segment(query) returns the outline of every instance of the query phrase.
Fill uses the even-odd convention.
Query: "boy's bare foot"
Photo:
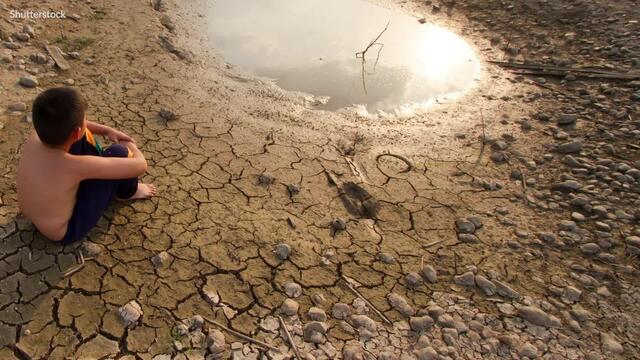
[[[126,199],[123,199],[117,198],[117,200],[128,200],[147,199],[152,197],[156,195],[156,189],[155,185],[151,184],[139,183],[137,189],[136,193],[131,197]]]

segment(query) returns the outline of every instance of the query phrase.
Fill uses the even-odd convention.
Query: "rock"
[[[426,330],[430,330],[434,323],[434,320],[429,316],[421,316],[419,317],[411,317],[409,321],[412,330],[417,332],[421,332]]]
[[[280,308],[281,313],[285,315],[292,316],[297,314],[299,309],[299,304],[295,301],[291,299],[285,299],[283,303]]]
[[[558,146],[557,151],[563,154],[577,153],[581,151],[582,149],[582,143],[579,141],[571,141],[562,144]]]
[[[308,315],[311,320],[323,322],[327,320],[327,316],[324,310],[320,308],[316,307],[311,307],[308,312]]]
[[[478,243],[479,241],[479,240],[475,235],[471,234],[458,234],[458,239],[460,242],[467,243]]]
[[[475,282],[475,277],[473,273],[474,272],[467,272],[461,275],[455,276],[454,277],[454,282],[459,285],[473,287],[476,285]]]
[[[439,359],[439,355],[434,348],[429,346],[429,347],[422,348],[415,351],[414,353],[418,360],[437,360]]]
[[[335,232],[341,231],[346,229],[347,227],[346,221],[340,218],[338,218],[334,220],[331,225],[331,229]]]
[[[319,343],[323,342],[323,337],[327,331],[327,327],[325,323],[317,321],[313,321],[306,324],[303,328],[303,335],[305,341],[315,343]]]
[[[180,323],[173,328],[172,334],[176,337],[184,337],[188,335],[189,331],[189,326],[183,323]]]
[[[288,184],[287,186],[287,190],[289,194],[290,197],[292,197],[296,195],[300,192],[300,189],[298,185],[292,184]]]
[[[438,317],[437,322],[441,327],[446,328],[454,328],[455,326],[455,322],[451,315],[447,314],[442,314],[442,315]]]
[[[556,183],[552,185],[552,190],[564,192],[572,192],[580,190],[583,186],[582,184],[574,180],[569,180],[557,183]]]
[[[103,247],[101,245],[85,240],[82,244],[81,248],[82,248],[83,255],[86,257],[94,257],[98,255],[102,252]]]
[[[19,80],[19,84],[23,86],[24,87],[30,88],[34,88],[39,85],[38,79],[31,75],[24,75],[26,76],[22,76]]]
[[[80,59],[80,53],[76,51],[72,52],[69,52],[68,55],[70,57],[73,59]]]
[[[32,26],[28,24],[24,24],[22,30],[22,32],[28,35],[32,38],[35,37],[35,32]]]
[[[514,299],[519,299],[521,296],[518,292],[511,288],[509,285],[498,280],[495,280],[494,283],[496,286],[496,292],[500,295],[506,297],[508,297]]]
[[[61,50],[61,49],[56,46],[50,45],[48,45],[45,47],[51,57],[54,59],[55,63],[61,70],[66,71],[70,69],[71,68],[69,64],[66,59],[65,59]]]
[[[193,330],[201,329],[204,324],[204,318],[199,315],[195,315],[190,318],[183,321],[188,326],[190,331],[195,331]]]
[[[429,281],[431,283],[436,283],[437,281],[437,273],[435,269],[430,265],[425,265],[421,272],[421,274],[425,280]]]
[[[415,313],[415,311],[402,296],[394,293],[389,293],[387,297],[389,304],[397,311],[406,316],[413,316]]]
[[[518,350],[518,354],[522,357],[526,357],[532,359],[538,358],[537,357],[537,352],[538,352],[536,347],[528,342],[525,342]]]
[[[299,284],[292,282],[289,283],[285,284],[284,289],[288,297],[292,298],[296,298],[302,295],[302,288]]]
[[[381,252],[377,254],[377,258],[380,262],[381,261],[386,264],[391,264],[395,263],[395,259],[392,255],[388,253]]]
[[[443,308],[437,305],[430,305],[427,310],[430,316],[435,319],[437,320],[440,316],[444,314],[445,312]]]
[[[20,32],[21,33],[15,33],[13,36],[16,40],[26,42],[24,41],[28,41],[30,38],[30,36],[28,34]]]
[[[73,86],[75,84],[75,80],[70,78],[71,79],[66,79],[62,81],[63,85],[68,86]]]
[[[168,121],[175,120],[177,117],[175,113],[170,110],[163,108],[161,108],[158,114],[163,120]],[[91,59],[86,59],[89,60]]]
[[[574,114],[560,114],[558,117],[557,124],[560,125],[567,125],[572,124],[576,122],[578,118],[578,116]]]
[[[475,282],[478,287],[480,287],[487,296],[491,296],[495,294],[496,292],[496,285],[492,282],[483,276],[481,275],[476,275],[475,278]]]
[[[420,275],[414,272],[412,272],[405,276],[405,282],[408,287],[412,288],[416,288],[420,286],[424,283],[424,281]]]
[[[351,317],[351,321],[354,327],[357,328],[364,328],[372,332],[374,332],[377,330],[377,326],[376,322],[369,317],[365,315],[352,315]]]
[[[548,314],[542,310],[536,307],[532,306],[523,306],[518,308],[518,316],[526,320],[535,325],[549,327],[557,328],[561,326],[561,321],[557,317]]]
[[[618,355],[623,353],[624,349],[622,345],[610,334],[605,333],[601,333],[601,337],[602,347],[603,352],[608,355]]]
[[[476,227],[473,222],[472,222],[465,218],[460,218],[455,221],[455,223],[456,231],[460,234],[472,234],[476,231]]]
[[[33,53],[35,54],[31,54],[29,58],[33,63],[38,64],[46,64],[48,60],[47,56],[45,54],[41,53]]]
[[[571,217],[574,221],[580,222],[584,222],[586,219],[586,218],[583,214],[576,212],[572,212]]]
[[[332,309],[332,317],[336,319],[340,319],[340,320],[348,318],[351,314],[351,309],[349,305],[348,304],[340,303],[335,303]]]
[[[601,249],[599,245],[595,243],[586,243],[588,244],[581,245],[580,248],[581,252],[587,255],[593,255],[598,253],[602,250]]]
[[[278,258],[279,259],[283,261],[289,258],[289,257],[291,253],[291,247],[287,244],[281,243],[276,246],[275,253]]]
[[[219,294],[215,291],[204,289],[203,290],[203,295],[206,302],[213,306],[217,306],[220,302],[220,298]]]
[[[264,173],[258,176],[258,184],[264,186],[272,185],[275,181],[275,177],[273,175],[266,173]]]
[[[206,339],[206,343],[209,350],[212,354],[222,354],[225,350],[225,336],[219,329],[214,329],[209,331]]]
[[[343,360],[365,360],[364,351],[360,342],[354,340],[350,340],[352,341],[347,342],[343,348],[342,352],[342,356]]]
[[[278,330],[280,326],[279,320],[276,317],[272,316],[268,316],[260,321],[260,328],[269,332],[276,332],[277,328]]]
[[[640,247],[640,236],[629,236],[625,238],[625,242],[630,245],[638,247]]]
[[[134,323],[138,322],[138,321],[143,314],[141,307],[136,300],[131,300],[131,301],[119,308],[118,312],[120,317],[127,326]]]
[[[572,286],[568,286],[563,289],[563,291],[562,298],[567,301],[573,303],[577,302],[579,301],[582,294],[582,291]]]
[[[12,111],[21,112],[26,111],[27,107],[27,105],[23,102],[15,102],[8,105],[8,110]]]
[[[165,251],[162,251],[151,258],[151,260],[152,264],[156,267],[162,267],[168,265],[171,259],[171,258],[170,254]]]

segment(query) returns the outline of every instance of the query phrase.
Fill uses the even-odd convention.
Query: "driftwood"
[[[393,323],[381,312],[368,300],[356,289],[350,284],[349,279],[342,275],[342,279],[344,280],[345,284],[353,293],[367,304],[382,320],[389,324]]]
[[[224,330],[233,335],[239,338],[275,351],[279,353],[281,351],[275,347],[256,339],[250,337],[241,333],[231,329],[218,322],[213,320],[206,317],[203,317],[204,320],[209,323],[214,325],[219,328]]]
[[[303,360],[296,345],[293,340],[287,327],[282,317],[278,315],[278,318],[286,336],[288,341],[293,349],[297,359],[299,360]]]
[[[520,69],[523,71],[511,70],[517,74],[528,75],[564,76],[571,74],[577,77],[597,78],[601,78],[623,80],[631,80],[640,79],[640,73],[616,72],[612,71],[588,68],[584,68],[564,67],[540,64],[529,64],[495,61],[488,61],[491,63],[503,67],[513,69]]]

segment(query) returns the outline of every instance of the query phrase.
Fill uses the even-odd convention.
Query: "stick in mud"
[[[299,360],[303,360],[296,345],[293,340],[285,323],[283,318],[279,315],[278,314],[278,318],[287,338],[287,340],[293,349],[297,359]]]
[[[279,353],[281,351],[275,347],[256,339],[250,337],[241,333],[231,329],[216,321],[210,319],[206,317],[202,317],[205,321],[218,327],[239,338],[275,351]]]
[[[341,277],[344,281],[345,285],[357,296],[366,303],[366,304],[370,306],[373,311],[384,321],[389,324],[393,323],[381,312],[355,288],[351,286],[348,279],[343,275]]]

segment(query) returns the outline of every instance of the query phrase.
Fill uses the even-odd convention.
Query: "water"
[[[216,0],[208,17],[212,46],[229,62],[243,71],[262,77],[273,78],[281,88],[329,97],[328,102],[318,107],[333,110],[361,103],[370,111],[382,110],[391,111],[407,105],[424,103],[439,96],[462,91],[470,87],[478,71],[479,65],[473,50],[459,37],[443,28],[429,24],[420,24],[415,18],[363,0]],[[381,33],[388,22],[388,28],[377,41],[385,46],[374,45],[366,53],[364,59],[356,57],[356,53],[364,50],[371,41]]]

